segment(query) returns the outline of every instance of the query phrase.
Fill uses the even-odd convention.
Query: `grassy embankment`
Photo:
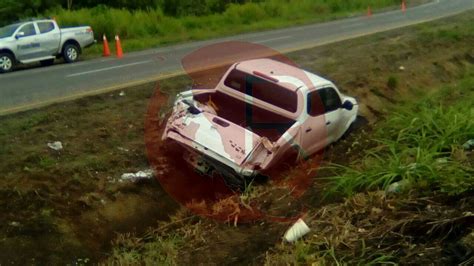
[[[474,215],[471,211],[474,206],[474,158],[473,147],[463,146],[468,140],[474,140],[474,68],[457,85],[444,87],[438,92],[395,107],[385,120],[374,127],[374,132],[369,135],[373,139],[371,147],[360,152],[360,158],[347,165],[332,167],[338,174],[330,177],[326,195],[335,198],[343,194],[346,198],[342,204],[327,204],[323,209],[327,214],[316,211],[319,221],[311,221],[314,234],[292,246],[280,245],[267,256],[266,261],[269,266],[284,261],[291,263],[307,263],[318,262],[323,264],[352,265],[356,264],[371,265],[383,263],[412,263],[416,261],[420,264],[439,262],[443,264],[460,263],[474,255],[473,226]]]
[[[358,153],[358,157],[343,165],[331,164],[323,167],[334,173],[326,178],[325,196],[331,200],[344,199],[342,203],[328,204],[316,211],[309,223],[314,232],[294,245],[278,245],[266,255],[265,263],[269,265],[289,263],[306,264],[315,262],[321,265],[364,265],[409,263],[422,264],[438,263],[449,264],[465,262],[469,265],[474,260],[474,236],[472,224],[474,215],[471,211],[474,206],[474,157],[473,146],[469,146],[468,141],[474,141],[474,69],[472,65],[460,72],[454,85],[444,86],[434,90],[429,88],[417,88],[414,94],[407,98],[401,98],[396,105],[392,105],[383,119],[374,125],[371,131],[359,139],[370,139]],[[454,27],[424,28],[419,37],[420,42],[433,42],[437,47],[474,37],[474,25],[462,24]],[[397,77],[389,76],[386,87],[397,87],[399,81]],[[445,75],[450,71],[445,67],[438,75]],[[449,61],[455,64],[461,63],[455,57]],[[467,56],[469,63],[474,63],[473,57]],[[357,148],[358,141],[351,144]]]
[[[337,202],[344,196],[344,203],[323,205],[319,210],[313,209],[309,212],[314,219],[307,221],[314,233],[293,245],[280,244],[266,253],[265,265],[309,264],[317,262],[321,265],[366,265],[406,263],[416,261],[422,264],[438,261],[445,263],[459,263],[474,255],[474,241],[468,237],[473,228],[468,225],[474,220],[474,214],[468,211],[474,207],[473,195],[474,185],[474,157],[473,148],[467,148],[462,145],[474,137],[474,67],[456,86],[448,86],[433,94],[391,108],[392,113],[374,127],[374,131],[365,137],[373,138],[369,148],[358,153],[359,159],[346,166],[341,165],[330,167],[339,174],[329,177],[326,195]],[[108,262],[122,264],[159,261],[171,265],[181,261],[179,254],[191,246],[183,247],[185,242],[202,243],[208,234],[198,218],[184,212],[172,217],[172,222],[163,224],[142,237],[121,236],[116,240]],[[448,242],[466,235],[461,247],[456,247]],[[387,192],[389,185],[397,182],[401,185],[393,192]],[[450,244],[452,249],[441,250]]]
[[[141,11],[131,11],[124,9],[114,9],[101,6],[91,9],[82,9],[70,11],[62,9],[50,11],[48,15],[56,17],[61,26],[91,25],[95,31],[97,40],[102,40],[101,36],[105,33],[110,40],[115,34],[120,34],[125,51],[132,51],[155,47],[159,45],[205,39],[247,32],[278,28],[333,19],[363,13],[370,5],[373,10],[401,4],[399,0],[383,0],[379,1],[367,0],[342,1],[338,0],[325,1],[321,0],[288,1],[278,0],[269,0],[267,1],[246,3],[241,5],[231,4],[223,13],[200,16],[191,16],[175,17],[164,15],[160,9],[153,9]],[[99,44],[86,50],[86,56],[100,54],[102,48]]]
[[[0,262],[7,264],[62,264],[106,260],[124,262],[151,261],[188,264],[195,262],[222,264],[239,261],[273,264],[277,261],[300,262],[370,262],[385,260],[423,264],[454,257],[453,252],[461,250],[456,245],[469,231],[469,213],[473,209],[472,190],[472,153],[460,147],[472,134],[472,100],[474,51],[472,45],[474,38],[473,14],[469,13],[439,21],[293,53],[289,56],[305,68],[333,79],[344,92],[359,99],[362,114],[369,119],[372,125],[354,133],[348,138],[327,149],[324,160],[344,166],[324,170],[314,180],[316,188],[305,203],[309,213],[307,221],[313,231],[297,245],[275,245],[288,225],[265,222],[234,227],[193,216],[180,210],[154,180],[137,183],[119,182],[122,173],[142,170],[148,167],[143,138],[143,121],[149,99],[155,88],[155,83],[126,90],[124,96],[113,93],[86,98],[0,118],[0,213]],[[179,77],[160,82],[161,87],[171,95],[189,85],[189,79]],[[407,179],[410,185],[397,194],[386,196],[384,190],[391,181]],[[61,140],[65,149],[57,152],[47,148],[46,143]],[[326,201],[319,201],[320,188],[326,188]],[[254,189],[260,191],[273,187],[264,185]],[[179,166],[170,162],[170,166],[179,171]],[[378,174],[384,164],[383,175]],[[363,174],[373,178],[362,179]],[[115,232],[126,233],[116,237]]]
[[[454,85],[442,87],[434,92],[390,108],[390,114],[373,127],[373,131],[362,137],[372,139],[364,151],[356,152],[360,158],[347,165],[325,166],[338,174],[328,177],[326,195],[336,202],[343,199],[343,203],[323,204],[319,209],[310,209],[308,216],[313,218],[307,221],[314,233],[293,245],[279,244],[265,254],[265,265],[309,264],[317,262],[321,265],[364,265],[408,263],[416,261],[422,264],[438,261],[446,264],[462,262],[474,254],[474,239],[470,237],[474,215],[470,211],[474,206],[474,156],[473,147],[462,147],[469,140],[474,139],[474,68],[471,67],[461,80]],[[115,241],[109,262],[132,263],[158,261],[173,264],[180,262],[179,254],[190,248],[190,243],[213,246],[205,241],[208,232],[216,229],[205,229],[201,221],[188,213],[181,212],[171,217],[173,221],[162,224],[142,237],[121,236]],[[400,186],[392,192],[388,192],[389,186],[397,181]]]
[[[474,239],[472,223],[474,216],[471,211],[474,206],[474,149],[464,144],[474,138],[474,67],[470,66],[457,73],[455,84],[432,88],[417,87],[407,98],[400,95],[396,105],[390,105],[378,122],[366,133],[358,132],[356,137],[352,137],[348,153],[355,154],[358,158],[345,165],[327,164],[324,168],[334,174],[326,176],[325,194],[327,203],[309,211],[307,222],[313,230],[307,237],[293,245],[278,244],[264,254],[265,265],[356,265],[365,265],[409,263],[424,264],[435,263],[448,264],[464,262],[474,255]],[[193,246],[218,247],[206,241],[208,234],[216,229],[206,229],[198,219],[180,213],[173,217],[173,222],[162,225],[142,238],[130,237],[118,238],[108,262],[134,263],[153,258],[173,264],[184,261],[178,256]],[[433,30],[427,27],[422,30],[418,40],[436,43],[435,46],[474,38],[474,26],[464,25]],[[387,77],[387,89],[397,89],[400,80],[392,75]],[[165,247],[158,252],[153,247],[158,244]],[[353,146],[364,149],[356,152],[350,150]],[[472,64],[474,60],[470,54],[465,57]],[[357,142],[370,139],[362,146]],[[389,186],[396,183],[399,187]],[[420,67],[427,67],[421,62]],[[329,203],[334,201],[343,203]]]

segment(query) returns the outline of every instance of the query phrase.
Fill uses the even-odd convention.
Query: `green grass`
[[[392,254],[385,254],[382,252],[366,249],[364,240],[360,240],[361,244],[360,250],[354,251],[352,256],[347,256],[347,254],[339,251],[328,239],[320,242],[316,241],[298,241],[290,248],[285,248],[282,244],[279,248],[278,254],[268,253],[265,259],[265,265],[285,265],[367,265],[398,265],[392,261],[394,261]]]
[[[107,261],[107,264],[112,265],[176,265],[176,262],[178,254],[178,247],[182,244],[183,240],[180,237],[172,235],[165,238],[160,236],[149,236],[147,239],[134,237],[129,235],[120,235],[114,242],[114,247],[110,256]]]
[[[425,25],[422,27],[426,27],[422,32],[421,37],[426,41],[433,41],[437,42],[448,41],[457,41],[461,40],[465,38],[472,38],[474,31],[474,25],[470,24],[465,26],[461,27],[451,25],[450,27],[446,27],[441,29],[432,27],[430,28]]]
[[[206,39],[233,34],[277,28],[327,20],[363,13],[369,5],[373,10],[400,4],[400,0],[356,0],[352,1],[330,0],[268,0],[259,2],[251,2],[240,5],[232,4],[222,13],[200,16],[171,17],[164,14],[159,8],[154,9],[130,11],[125,9],[117,9],[100,6],[91,9],[67,10],[61,8],[49,11],[47,15],[55,17],[61,26],[92,25],[98,40],[102,39],[102,34],[106,34],[110,40],[116,33],[121,36],[125,51],[139,50],[167,44]],[[92,48],[86,50],[87,55],[96,55],[101,53],[101,46],[97,45]]]
[[[17,260],[17,264],[27,264],[33,256],[39,264],[66,264],[71,262],[73,257],[90,258],[93,263],[101,261],[105,254],[131,260],[162,254],[160,258],[173,258],[173,252],[161,252],[172,245],[183,253],[204,245],[190,245],[185,233],[177,235],[169,231],[141,240],[139,246],[115,245],[108,250],[109,237],[114,237],[112,225],[121,224],[128,215],[111,218],[107,224],[89,218],[91,212],[99,215],[103,208],[129,202],[140,196],[142,201],[133,211],[142,210],[147,203],[165,213],[172,212],[165,206],[172,205],[153,183],[137,184],[110,183],[125,173],[148,168],[143,139],[143,124],[148,102],[157,84],[148,84],[125,90],[127,96],[119,97],[117,91],[0,118],[0,168],[3,173],[0,192],[2,200],[0,222],[5,225],[0,233],[5,247],[13,247],[6,253],[8,259]],[[307,69],[330,75],[348,95],[360,97],[361,102],[371,104],[375,98],[361,98],[367,93],[365,88],[358,89],[359,83],[368,84],[382,95],[392,96],[387,91],[387,79],[392,75],[400,81],[394,93],[406,91],[408,82],[411,87],[421,87],[430,84],[430,91],[437,89],[439,84],[455,82],[462,75],[472,53],[472,34],[458,41],[424,42],[419,39],[419,31],[404,29],[392,32],[299,52],[289,56]],[[462,111],[468,116],[472,87],[472,74],[466,74],[465,81],[455,86],[445,89],[443,93],[421,101],[424,105],[417,107],[418,97],[428,97],[425,90],[413,94],[415,103],[396,102],[404,107],[395,110],[397,115],[390,116],[391,121],[401,121],[400,126],[387,122],[377,125],[381,130],[377,138],[396,140],[401,129],[407,128],[416,114],[424,122],[431,107],[443,106],[432,118],[445,117],[444,121],[454,121],[455,113]],[[306,237],[317,235],[318,246],[300,247],[297,263],[312,262],[323,256],[329,265],[340,263],[356,264],[351,256],[363,262],[390,260],[391,252],[398,247],[375,254],[379,242],[365,242],[374,249],[353,254],[344,238],[340,246],[322,241],[323,232],[329,219],[317,217],[322,224]],[[442,171],[458,171],[450,159],[464,166],[463,157],[465,153],[458,147],[466,138],[446,134],[447,150],[441,149],[451,168]],[[410,147],[405,155],[396,149],[394,154],[402,158],[402,164],[408,165],[416,161],[408,157],[417,152],[412,143],[420,130],[427,131],[429,127],[415,123],[402,140]],[[424,25],[427,31],[443,28],[449,30],[453,23],[460,25],[459,32],[472,25],[472,13]],[[160,81],[160,87],[172,96],[192,83],[186,76]],[[359,211],[361,206],[353,204],[332,217],[341,217],[342,224],[370,213],[373,205],[369,205],[363,214],[344,216],[354,210]],[[34,237],[26,236],[20,243],[8,223],[30,221],[22,227],[37,233]],[[450,65],[454,62],[459,65],[446,80],[440,80],[436,72],[431,70],[435,61],[441,66]],[[378,169],[385,170],[386,160],[372,167],[354,163],[349,169],[373,175]],[[370,150],[382,159],[392,158],[388,146],[382,143],[378,149]],[[65,149],[59,153],[51,150],[46,145],[52,141],[61,141]],[[104,205],[97,199],[84,206],[83,195],[96,195],[108,202]],[[242,200],[247,203],[258,190],[252,184]],[[317,210],[332,211],[312,199],[307,205]],[[147,220],[162,219],[145,212],[132,216]],[[143,224],[134,222],[126,225],[127,230],[143,229]],[[223,247],[224,251],[234,250],[239,238]],[[434,165],[431,154],[421,153],[419,157]],[[376,158],[369,153],[361,152],[361,156],[369,163]],[[407,47],[413,49],[410,58],[399,61],[407,51]],[[357,232],[358,227],[366,228],[364,223],[353,230],[358,242],[363,236]],[[152,242],[165,242],[156,244],[163,247],[151,252]],[[406,66],[406,71],[394,72],[393,66]],[[334,234],[337,239],[346,234],[343,228]],[[352,191],[368,188],[367,183],[358,187],[352,186]],[[267,250],[263,244],[255,253],[261,254]],[[206,230],[204,234],[207,245],[212,245]],[[391,104],[380,97],[384,107]],[[460,99],[465,103],[463,107],[455,103]],[[387,54],[398,60],[385,60]],[[267,234],[266,230],[259,230],[255,234]],[[327,68],[327,62],[339,67]],[[430,135],[425,140],[430,141],[437,135]],[[374,185],[370,189],[382,187],[382,183]],[[448,144],[456,140],[453,150]],[[216,234],[221,232],[225,235],[228,231],[220,229]],[[294,260],[287,253],[289,263]],[[430,180],[420,175],[419,180]],[[467,122],[459,119],[460,126]],[[447,192],[451,188],[444,182]],[[245,225],[235,230],[245,230]],[[45,254],[41,259],[35,254]],[[128,153],[117,149],[126,148]],[[394,215],[403,212],[393,211]],[[433,187],[439,189],[439,183]],[[58,234],[49,234],[50,230]],[[384,206],[374,205],[380,209]]]
[[[393,90],[397,88],[398,86],[398,82],[399,84],[397,77],[393,76],[389,76],[388,80],[387,81],[387,87]]]
[[[420,191],[439,191],[452,195],[460,194],[474,188],[474,170],[469,159],[469,152],[461,146],[467,141],[474,138],[474,73],[471,68],[470,74],[456,85],[444,88],[435,95],[430,95],[418,101],[407,103],[395,108],[386,120],[377,125],[374,135],[377,143],[376,147],[366,151],[359,160],[354,161],[350,166],[333,166],[340,174],[331,178],[332,186],[328,194],[339,193],[346,195],[352,195],[356,192],[368,189],[386,189],[394,182],[404,180],[407,185],[405,189],[416,189]]]
[[[191,243],[201,241],[204,230],[202,223],[197,221],[195,217],[189,214],[186,209],[180,209],[175,214],[170,216],[170,221],[166,222],[158,222],[158,228],[148,228],[144,234],[140,237],[130,233],[118,234],[116,239],[112,243],[112,249],[103,263],[107,265],[178,265],[180,260],[180,251],[190,247]]]

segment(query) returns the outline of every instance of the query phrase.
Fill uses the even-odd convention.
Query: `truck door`
[[[317,91],[314,89],[306,94],[306,103],[307,107],[305,111],[307,115],[302,125],[301,134],[301,140],[303,154],[307,156],[320,150],[326,146],[328,142],[328,136],[326,126],[326,122],[324,114],[324,108],[321,100]]]
[[[49,21],[42,22],[36,22],[39,32],[38,39],[40,44],[42,57],[45,56],[50,56],[55,55],[59,52],[60,36],[60,32],[53,22]]]
[[[17,52],[17,58],[21,61],[32,59],[40,57],[41,53],[40,48],[40,44],[37,38],[36,30],[34,24],[35,23],[27,23],[18,29],[15,36],[16,40]]]
[[[341,128],[341,109],[342,103],[339,95],[334,88],[330,87],[325,87],[317,90],[320,98],[324,107],[325,122],[328,134],[328,139],[329,143],[335,142],[340,134]]]
[[[308,118],[303,122],[302,137],[302,142],[303,146],[302,148],[310,154],[319,151],[329,144],[335,141],[340,129],[340,113],[341,101],[337,92],[331,87],[326,87],[310,91],[307,96],[307,110]]]

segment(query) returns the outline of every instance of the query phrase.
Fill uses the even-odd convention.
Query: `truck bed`
[[[218,116],[230,121],[243,127],[249,129],[256,134],[262,137],[266,137],[273,142],[277,141],[295,122],[294,120],[255,106],[246,103],[240,100],[218,91],[214,93],[201,94],[194,97],[195,100],[203,104],[207,104],[215,108]]]

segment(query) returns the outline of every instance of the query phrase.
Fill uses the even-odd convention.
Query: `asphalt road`
[[[171,46],[127,54],[121,59],[112,58],[88,60],[73,64],[62,64],[49,67],[28,69],[0,75],[0,115],[31,109],[53,103],[127,87],[155,80],[182,72],[181,60],[184,56],[201,47],[211,44],[232,40],[244,41],[261,44],[275,49],[282,52],[288,52],[361,36],[424,22],[460,13],[474,8],[474,0],[436,0],[431,3],[407,9],[405,13],[398,10],[373,15],[371,18],[364,16],[344,19],[330,22],[248,34]]]

